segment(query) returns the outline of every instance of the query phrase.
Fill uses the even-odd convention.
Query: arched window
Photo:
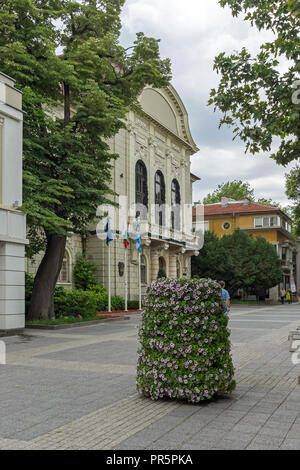
[[[142,284],[147,284],[147,264],[146,257],[143,255],[141,258],[141,280]]]
[[[137,216],[140,216],[142,220],[147,219],[148,195],[147,174],[147,170],[145,165],[140,159],[136,164],[136,204],[139,206]],[[141,209],[141,206],[145,206]]]
[[[165,225],[165,186],[164,177],[161,171],[157,171],[155,175],[155,202],[156,206],[155,210],[156,220],[156,224],[160,225],[161,226]]]
[[[70,277],[70,257],[68,252],[66,250],[65,252],[61,269],[58,279],[57,283],[69,283],[71,282]]]
[[[180,230],[181,223],[180,216],[180,202],[181,204],[180,187],[178,182],[175,178],[172,182],[171,189],[171,207],[172,205],[171,214],[171,224],[172,230]]]

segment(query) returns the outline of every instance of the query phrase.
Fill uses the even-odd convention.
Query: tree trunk
[[[66,241],[66,236],[61,236],[54,234],[47,234],[47,246],[44,256],[36,274],[33,289],[27,320],[50,319],[54,314],[54,295],[56,283],[62,266],[65,251]]]

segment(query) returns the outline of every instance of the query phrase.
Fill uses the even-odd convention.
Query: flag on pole
[[[106,234],[107,232],[106,243],[108,247],[110,243],[110,242],[114,240],[112,231],[110,227],[110,219],[108,216],[105,230]]]
[[[127,228],[127,223],[125,219],[124,221],[123,232],[122,237],[123,235],[123,242],[126,250],[127,249],[128,249],[129,244],[129,240]]]
[[[136,241],[136,249],[137,249],[140,254],[141,252],[141,240],[139,232],[140,230],[140,222],[139,219],[137,224]]]

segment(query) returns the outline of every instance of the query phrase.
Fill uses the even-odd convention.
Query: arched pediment
[[[140,102],[143,109],[146,113],[160,122],[177,135],[179,135],[176,116],[171,106],[168,101],[163,95],[160,91],[152,88],[145,88],[142,93],[140,97]]]
[[[194,149],[195,153],[198,149],[191,135],[188,120],[188,114],[178,94],[172,85],[170,85],[161,89],[155,89],[151,87],[145,87],[139,97],[140,103],[144,112],[168,130],[189,144]]]

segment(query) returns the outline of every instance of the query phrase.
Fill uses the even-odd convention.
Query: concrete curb
[[[91,326],[100,324],[108,322],[128,320],[131,318],[126,316],[127,317],[114,318],[110,318],[99,320],[85,322],[81,322],[69,324],[57,325],[29,325],[25,327],[25,331],[29,329],[53,330],[67,329],[79,327]]]
[[[21,329],[4,330],[0,330],[0,337],[7,337],[12,336],[23,335],[25,331],[25,328],[19,328]]]

